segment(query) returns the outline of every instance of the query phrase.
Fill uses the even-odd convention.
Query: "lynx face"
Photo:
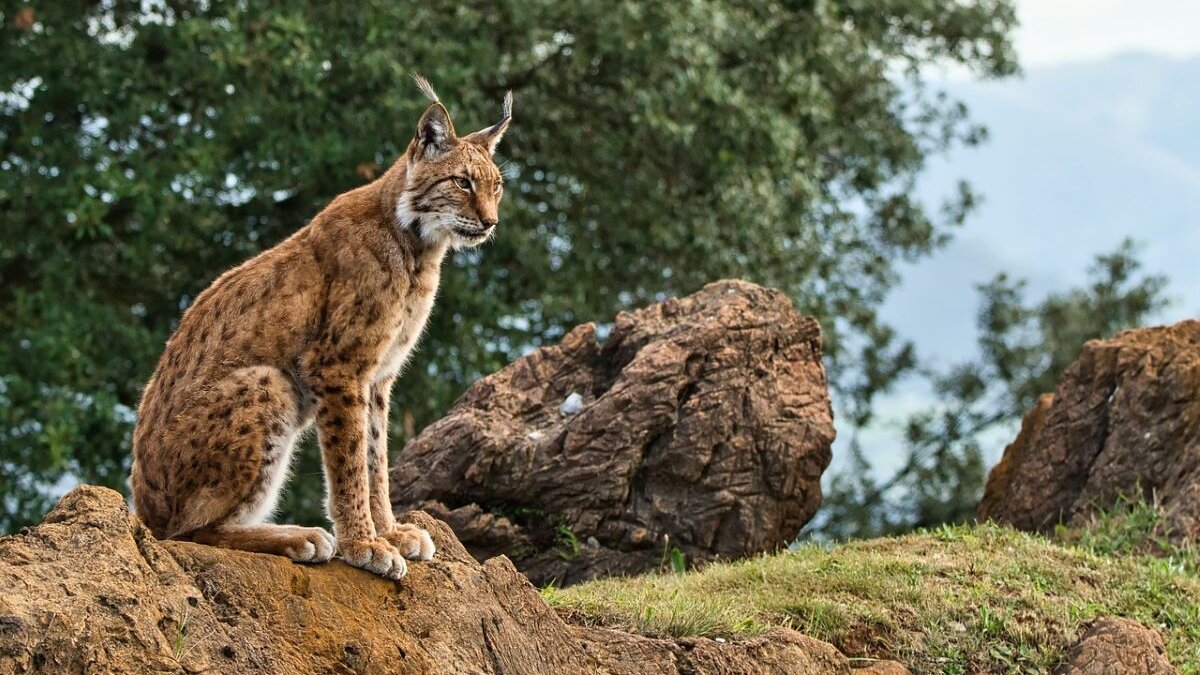
[[[498,224],[498,206],[503,194],[503,179],[493,160],[493,154],[511,119],[511,93],[505,98],[503,117],[497,124],[460,138],[456,134],[448,112],[422,79],[417,82],[434,102],[421,117],[415,137],[409,147],[406,185],[398,201],[396,217],[400,226],[410,228],[429,244],[446,243],[455,248],[479,245],[492,236]]]

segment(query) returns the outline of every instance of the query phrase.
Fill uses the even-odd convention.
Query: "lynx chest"
[[[412,283],[394,311],[396,325],[391,343],[382,357],[376,376],[376,381],[396,376],[401,372],[415,348],[424,329],[436,297],[440,276],[440,259],[417,265]]]

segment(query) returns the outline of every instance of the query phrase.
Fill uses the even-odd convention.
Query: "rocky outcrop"
[[[1167,661],[1165,645],[1159,634],[1135,621],[1116,617],[1106,617],[1096,621],[1087,628],[1071,651],[1066,663],[1055,672],[1060,675],[1175,675],[1178,671]]]
[[[1045,530],[1059,523],[1082,525],[1100,509],[1111,508],[1121,496],[1157,499],[1167,513],[1171,531],[1179,536],[1200,536],[1200,321],[1187,321],[1174,326],[1127,331],[1109,340],[1087,342],[1078,360],[1065,370],[1055,394],[1043,396],[1026,416],[1020,432],[989,476],[978,515],[1027,530]]]
[[[691,563],[750,555],[786,546],[813,515],[821,503],[820,476],[830,462],[834,430],[817,320],[799,315],[784,294],[737,280],[708,284],[695,294],[619,315],[603,341],[593,323],[576,327],[559,344],[544,347],[470,386],[444,418],[431,425],[401,451],[391,477],[393,502],[398,510],[421,508],[447,521],[478,559],[504,552],[537,583],[571,583],[604,574],[639,572],[659,567],[675,547]]]
[[[600,673],[639,675],[694,673],[850,673],[847,660],[830,645],[781,628],[758,638],[724,643],[703,639],[671,641],[645,638],[612,630],[569,626],[544,602],[525,577],[502,557],[478,564],[444,524],[420,512],[407,519],[429,530],[440,550],[432,562],[411,564],[406,578],[398,584],[337,562],[306,566],[275,556],[229,551],[189,543],[157,541],[129,511],[119,494],[105,488],[81,487],[66,495],[42,524],[0,542],[0,673],[328,673],[489,674]]]

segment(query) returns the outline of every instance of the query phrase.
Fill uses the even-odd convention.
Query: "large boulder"
[[[1123,496],[1158,500],[1167,512],[1170,529],[1179,536],[1200,536],[1200,321],[1186,321],[1173,326],[1126,331],[1109,340],[1087,342],[1078,360],[1065,370],[1056,393],[1044,395],[1026,416],[1018,437],[1006,449],[999,464],[991,471],[979,510],[979,516],[1028,530],[1046,530],[1058,523],[1081,526],[1099,510],[1110,508]]]
[[[850,673],[848,662],[833,646],[782,628],[760,637],[725,643],[706,639],[668,640],[646,638],[613,630],[570,626],[542,601],[536,589],[503,557],[480,564],[469,555],[444,524],[418,512],[407,520],[429,529],[439,549],[434,561],[410,564],[408,576],[398,584],[337,562],[301,566],[281,557],[225,550],[187,543],[157,541],[129,511],[120,495],[106,488],[81,487],[66,495],[42,524],[0,542],[0,674],[108,673],[367,674],[473,674],[608,673],[619,675]]]
[[[559,344],[544,347],[472,385],[443,418],[428,427],[399,453],[391,478],[393,504],[400,510],[421,508],[447,521],[478,559],[504,552],[537,583],[572,583],[599,575],[633,573],[659,567],[677,547],[689,563],[746,556],[788,545],[821,503],[820,478],[830,461],[834,430],[817,320],[800,315],[783,293],[740,281],[723,281],[707,285],[694,295],[619,314],[605,340],[593,324],[578,325]]]

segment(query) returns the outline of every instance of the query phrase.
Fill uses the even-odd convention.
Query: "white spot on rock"
[[[582,411],[583,407],[583,400],[581,395],[576,392],[572,392],[564,401],[560,407],[559,412],[564,415],[575,415]]]

